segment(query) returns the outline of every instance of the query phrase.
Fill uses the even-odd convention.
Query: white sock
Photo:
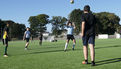
[[[66,50],[68,45],[68,43],[65,44],[65,49],[63,50]]]

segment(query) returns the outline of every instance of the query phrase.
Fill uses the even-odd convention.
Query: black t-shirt
[[[89,35],[94,34],[95,36],[95,22],[96,24],[95,20],[96,22],[95,16],[91,13],[83,13],[81,19],[82,23],[84,21],[85,22],[84,35]]]

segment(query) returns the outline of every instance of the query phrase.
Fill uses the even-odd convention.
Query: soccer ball
[[[70,0],[70,3],[73,4],[74,2],[74,0]]]

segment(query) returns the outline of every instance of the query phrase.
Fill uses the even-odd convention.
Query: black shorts
[[[82,38],[83,44],[83,46],[88,46],[88,44],[92,44],[95,45],[95,35],[91,35],[87,36],[83,36]]]
[[[29,42],[30,38],[26,38],[26,42]]]
[[[41,37],[38,39],[42,41],[42,38]]]
[[[8,36],[5,40],[4,38],[4,43],[7,44],[8,44]]]
[[[74,40],[75,39],[73,35],[67,35],[67,40],[71,40],[69,39]]]

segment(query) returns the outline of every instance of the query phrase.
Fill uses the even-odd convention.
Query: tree
[[[5,24],[0,18],[0,38],[2,38],[4,26],[5,26]]]
[[[35,35],[39,32],[45,32],[46,30],[46,24],[50,23],[49,22],[49,18],[48,20],[49,16],[45,14],[40,14],[36,16],[30,16],[29,21],[28,19],[30,26],[31,30],[33,31],[32,34]]]
[[[61,34],[62,34],[63,30],[64,31],[66,24],[67,19],[65,17],[57,16],[53,16],[50,22],[51,22],[52,26],[52,34],[56,36],[57,36]]]
[[[105,12],[97,13],[89,12],[92,13],[95,15],[96,19],[96,27],[97,25],[96,31],[97,29],[96,33],[99,34],[114,34],[116,32],[120,33],[121,32],[120,28],[121,30],[121,25],[119,24],[120,18],[116,15],[113,13]],[[78,9],[74,9],[69,15],[69,19],[70,21],[75,22],[76,27],[75,32],[77,34],[79,34],[81,30],[81,16],[83,12],[82,10]]]
[[[69,15],[69,20],[75,23],[76,28],[75,31],[76,34],[79,34],[81,30],[81,16],[83,12],[82,10],[78,9],[74,9]]]
[[[96,23],[98,27],[98,32],[97,30],[98,34],[114,34],[115,32],[119,32],[119,28],[121,27],[119,23],[120,19],[118,16],[113,13],[106,12],[103,12],[99,13],[94,13],[94,14],[96,17],[97,22],[96,20],[97,23]]]
[[[4,21],[0,20],[0,29],[1,35],[0,33],[2,39],[3,31],[7,23],[9,23],[10,27],[9,25],[9,38],[12,39],[13,38],[22,39],[25,29],[25,25],[23,24],[15,23],[14,21],[8,20]]]
[[[12,34],[11,38],[16,38],[16,37],[20,39],[22,39],[25,29],[26,28],[24,24],[13,23],[11,26],[10,31],[11,35]]]

